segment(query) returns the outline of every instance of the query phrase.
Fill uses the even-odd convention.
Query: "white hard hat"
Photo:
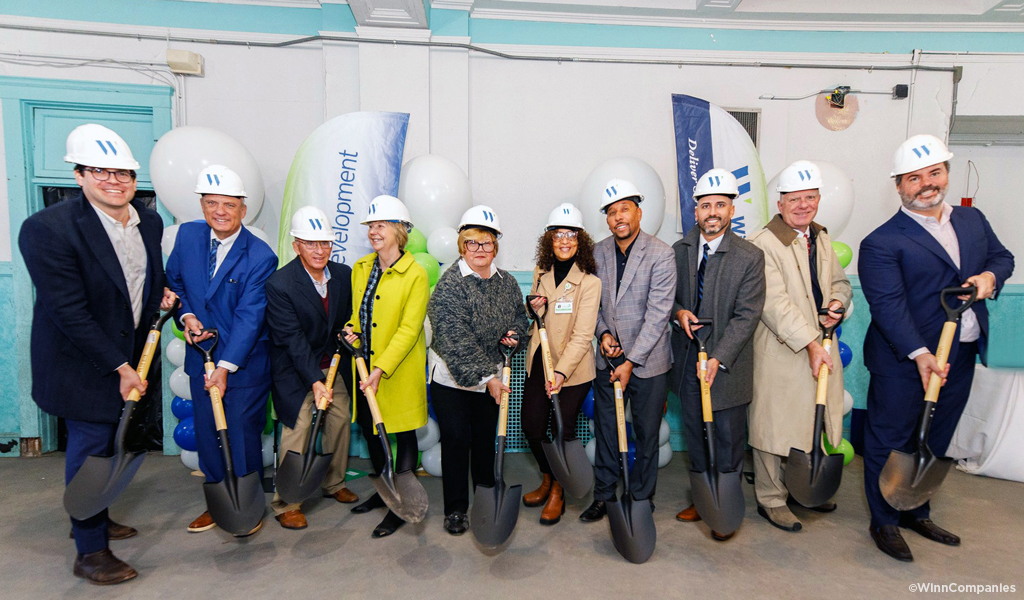
[[[333,241],[333,233],[329,222],[324,212],[314,206],[305,206],[298,209],[292,217],[290,235],[296,238],[308,241]]]
[[[641,203],[644,198],[637,187],[631,182],[621,179],[612,179],[606,185],[602,193],[602,198],[601,211],[606,212],[608,206],[624,199],[634,199],[637,204]]]
[[[693,194],[694,199],[709,195],[721,195],[736,198],[739,194],[737,180],[733,173],[725,169],[719,168],[715,168],[708,171],[698,179]]]
[[[480,227],[493,230],[500,239],[501,233],[499,220],[493,208],[483,205],[476,205],[464,212],[460,220],[458,231],[460,232],[469,227]]]
[[[194,193],[202,195],[210,194],[245,198],[247,195],[240,177],[237,173],[222,165],[212,165],[200,171]]]
[[[85,124],[74,129],[68,136],[66,143],[66,154],[64,158],[65,162],[86,166],[111,169],[138,170],[140,166],[133,156],[128,144],[117,134],[104,126],[96,124]]]
[[[562,203],[550,213],[546,229],[563,228],[584,229],[583,219],[582,214],[577,207],[570,203]]]
[[[894,177],[908,173],[940,163],[947,161],[954,156],[943,142],[935,136],[924,134],[920,134],[911,137],[901,144],[896,151],[894,157],[894,167],[889,177]]]
[[[411,231],[413,226],[408,208],[398,198],[387,195],[379,195],[372,200],[368,208],[366,218],[360,223],[366,225],[372,222],[380,221],[399,222],[403,223],[406,227],[407,231]]]
[[[805,160],[798,160],[791,164],[780,174],[776,191],[780,193],[787,193],[804,190],[816,189],[820,189],[822,185],[821,171],[815,163]]]

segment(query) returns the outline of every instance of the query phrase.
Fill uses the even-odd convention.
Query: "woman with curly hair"
[[[546,230],[538,242],[531,295],[542,296],[530,302],[536,312],[544,316],[554,370],[553,381],[546,381],[538,332],[532,332],[526,356],[527,375],[521,411],[522,429],[540,469],[543,479],[539,488],[523,496],[525,506],[538,506],[545,504],[540,520],[542,525],[552,525],[558,522],[565,510],[562,486],[553,478],[550,466],[542,449],[552,417],[551,392],[558,392],[565,431],[565,440],[574,439],[578,414],[596,375],[592,341],[594,337],[601,294],[601,281],[596,275],[596,265],[593,253],[594,243],[583,227],[582,215],[574,205],[566,203],[559,206],[550,214]]]

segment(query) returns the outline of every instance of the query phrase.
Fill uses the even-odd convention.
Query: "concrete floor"
[[[642,566],[628,563],[613,550],[607,521],[586,525],[575,519],[590,499],[571,502],[561,523],[549,528],[538,525],[540,508],[522,508],[518,528],[503,552],[483,553],[470,533],[455,539],[442,530],[441,481],[427,477],[422,480],[433,502],[427,520],[379,541],[369,534],[384,512],[353,516],[346,506],[318,498],[307,502],[308,530],[287,532],[268,516],[262,532],[240,542],[218,529],[200,534],[186,534],[185,525],[205,509],[199,480],[191,476],[177,458],[150,454],[132,485],[111,509],[116,520],[139,528],[139,537],[111,544],[114,552],[141,572],[136,581],[108,588],[92,586],[70,575],[74,552],[61,502],[63,455],[0,461],[0,506],[0,598],[41,598],[334,598],[472,599],[491,598],[714,598],[725,597],[811,599],[889,598],[908,594],[911,583],[1010,584],[1024,591],[1024,572],[1021,568],[1024,533],[1024,485],[951,472],[935,503],[934,520],[964,538],[961,548],[948,548],[906,531],[916,561],[905,565],[878,552],[867,532],[868,514],[862,491],[862,469],[859,457],[847,467],[835,514],[823,515],[797,509],[805,530],[794,534],[773,528],[755,513],[752,486],[746,485],[747,519],[735,538],[727,543],[713,542],[705,525],[677,523],[673,515],[687,503],[688,485],[685,454],[676,454],[671,464],[661,470],[655,517],[660,542],[652,559]],[[506,481],[532,489],[540,479],[530,457],[518,453],[507,460]],[[370,493],[370,482],[362,477],[350,486],[365,499]],[[365,461],[353,459],[353,468],[365,468]]]

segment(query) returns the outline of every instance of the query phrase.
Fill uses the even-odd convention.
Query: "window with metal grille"
[[[739,122],[747,132],[754,144],[755,148],[759,148],[759,136],[760,114],[760,110],[739,109],[731,110],[727,109],[727,112],[739,121]]]

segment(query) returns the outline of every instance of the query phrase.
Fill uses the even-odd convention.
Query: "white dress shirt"
[[[328,294],[328,283],[331,278],[330,269],[326,267],[323,270],[322,281],[317,281],[309,271],[306,271],[314,285],[315,288],[321,298],[327,298]]]
[[[224,239],[220,240],[220,244],[217,249],[214,277],[225,259],[234,243],[239,236],[242,228],[240,227],[238,231]],[[234,373],[238,370],[238,366],[228,361],[222,360],[217,362],[217,367],[223,367],[230,373]],[[207,246],[207,253],[203,255],[208,256],[208,251],[216,237],[216,233],[211,227],[210,240]],[[194,316],[194,313],[187,313],[178,317],[184,322],[184,318],[190,315]]]
[[[90,205],[98,215],[119,262],[124,276],[132,309],[135,328],[140,325],[143,297],[148,261],[146,251],[139,228],[140,218],[134,206],[128,205],[129,215],[127,223],[123,224],[90,202]]]
[[[703,261],[703,245],[707,244],[709,246],[708,257],[710,258],[717,250],[725,236],[724,234],[719,236],[709,242],[701,233],[700,238],[701,245],[698,249],[697,262],[697,268],[699,269],[701,264]]]

